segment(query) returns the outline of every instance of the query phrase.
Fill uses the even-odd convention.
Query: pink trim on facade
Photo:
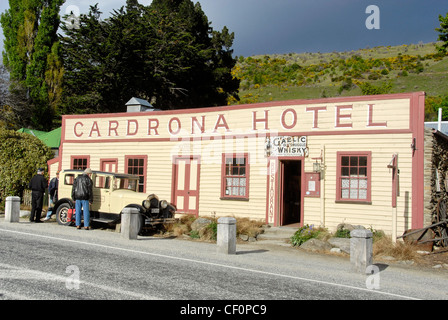
[[[145,193],[146,192],[147,182],[147,174],[148,160],[148,156],[146,155],[125,155],[124,159],[125,163],[124,162],[125,169],[125,173],[128,173],[129,166],[128,161],[132,159],[132,160],[135,159],[143,160],[144,165],[143,166],[143,191],[141,192]]]
[[[336,169],[336,193],[335,197],[336,201],[342,201],[345,203],[351,202],[354,203],[371,203],[371,155],[371,151],[338,151],[336,157],[337,157],[336,162],[337,162]],[[362,199],[349,199],[343,198],[341,193],[342,189],[341,182],[342,175],[341,174],[341,169],[342,165],[341,160],[343,156],[363,156],[367,157],[366,175],[367,183],[367,195],[366,199],[360,200]]]
[[[204,114],[210,112],[226,112],[234,110],[251,109],[265,110],[261,112],[253,111],[252,126],[256,129],[263,130],[268,128],[268,107],[286,107],[295,105],[322,104],[322,106],[307,107],[306,112],[314,112],[314,122],[310,130],[299,132],[286,131],[292,129],[297,122],[297,115],[293,109],[288,109],[284,111],[280,122],[285,131],[275,134],[296,136],[353,135],[396,134],[411,133],[413,140],[408,143],[413,146],[412,171],[412,228],[421,228],[423,224],[423,214],[424,202],[423,198],[424,182],[423,162],[424,158],[424,116],[425,92],[414,93],[405,93],[369,96],[341,97],[310,100],[296,100],[269,102],[254,104],[193,109],[155,111],[145,114],[148,118],[148,138],[131,138],[137,131],[138,122],[130,122],[127,129],[128,137],[116,138],[118,126],[117,121],[110,120],[109,129],[100,133],[98,127],[91,124],[89,128],[84,128],[82,140],[66,140],[66,120],[71,119],[93,119],[123,117],[141,117],[142,113],[99,114],[91,115],[68,115],[62,116],[62,127],[60,153],[59,158],[52,159],[53,163],[59,160],[59,169],[61,170],[65,143],[72,143],[81,144],[86,143],[131,142],[190,141],[228,139],[224,134],[213,135],[213,133],[202,135],[198,137],[184,137],[158,138],[159,121],[155,117],[163,115],[173,115],[170,128],[172,135],[180,131],[181,123],[176,115],[192,113],[191,133],[205,133]],[[410,99],[409,127],[404,129],[387,129],[387,122],[374,120],[374,106],[369,103],[367,126],[377,128],[362,130],[349,130],[343,127],[351,127],[351,119],[347,103],[363,101],[392,100],[397,99]],[[268,158],[267,165],[266,220],[274,218],[274,225],[278,225],[278,207],[270,207],[271,192],[273,187],[273,197],[278,200],[279,184],[278,172],[280,158],[273,162]],[[319,111],[324,110],[326,104],[344,104],[336,108],[336,130],[316,131],[311,129],[318,129]],[[242,134],[232,135],[231,139],[242,138],[253,138],[270,136],[269,132]],[[215,131],[220,128],[229,131],[225,116],[221,113],[216,120],[214,127]],[[286,113],[293,116],[292,120],[287,121],[284,117]],[[302,195],[301,221],[303,224],[303,197]],[[101,140],[94,139],[95,134],[99,136],[102,134]],[[172,196],[174,195],[174,177],[173,175]],[[173,173],[175,164],[173,160]],[[301,190],[305,190],[303,184]],[[77,131],[78,135],[82,133]]]
[[[412,94],[411,103],[411,113],[410,126],[413,133],[413,141],[411,141],[410,147],[414,145],[412,164],[412,222],[412,228],[422,228],[424,219],[424,118],[425,94],[420,92]]]
[[[250,166],[249,153],[222,153],[221,174],[221,199],[224,200],[235,200],[235,199],[239,200],[243,199],[244,200],[249,200],[250,170]],[[244,158],[246,162],[245,171],[246,184],[245,189],[245,196],[239,196],[227,195],[225,194],[226,180],[226,158]]]
[[[230,111],[234,110],[262,108],[270,107],[295,105],[318,104],[328,104],[342,102],[354,102],[370,100],[370,101],[383,100],[406,99],[412,98],[416,95],[424,95],[424,92],[416,92],[414,93],[404,93],[390,94],[366,96],[338,97],[315,99],[299,99],[283,101],[277,101],[249,104],[226,106],[200,108],[196,108],[176,110],[152,111],[146,115],[175,115],[193,113],[203,113],[221,111]],[[104,118],[117,117],[117,113],[105,113],[103,114],[99,114],[91,115],[93,114],[81,115],[62,115],[63,120],[66,119],[99,118]],[[141,112],[134,112],[130,113],[119,113],[123,116],[125,115],[129,117],[134,116],[142,116]]]

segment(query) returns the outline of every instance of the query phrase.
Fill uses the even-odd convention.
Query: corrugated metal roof
[[[152,105],[146,100],[134,97],[133,96],[126,104],[126,106],[133,105],[140,105],[152,108]]]
[[[38,137],[42,135],[42,134],[46,134],[47,132],[31,129],[26,128],[22,128],[16,131],[22,133],[27,133],[32,135],[36,137]]]
[[[58,128],[53,130],[38,137],[38,138],[48,146],[51,148],[59,148],[61,139],[61,127]]]
[[[49,147],[52,148],[59,148],[61,139],[61,127],[58,128],[53,130],[49,132],[40,131],[32,129],[22,128],[16,131],[18,131],[18,132],[30,134],[38,138]]]
[[[445,134],[448,135],[448,121],[442,121],[441,124],[441,129],[440,131]],[[425,122],[425,127],[428,128],[432,128],[438,130],[438,122],[436,121],[432,121],[434,122]]]

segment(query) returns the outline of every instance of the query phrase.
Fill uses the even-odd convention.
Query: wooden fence
[[[21,204],[24,206],[31,208],[32,201],[32,197],[31,195],[32,191],[27,189],[23,191],[23,192]],[[43,207],[48,207],[49,202],[48,201],[48,192],[45,192],[44,196]]]

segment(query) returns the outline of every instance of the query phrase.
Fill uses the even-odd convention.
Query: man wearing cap
[[[31,212],[29,222],[41,222],[41,216],[43,204],[43,198],[47,185],[47,181],[43,175],[44,173],[44,168],[39,168],[36,175],[34,175],[29,184],[29,189],[32,190],[32,201]]]
[[[75,222],[77,229],[81,229],[81,210],[83,210],[84,225],[84,229],[89,230],[90,228],[89,224],[90,220],[90,215],[89,206],[93,201],[93,182],[89,176],[92,172],[91,168],[87,168],[84,172],[75,179],[72,188],[72,198],[75,202],[75,214],[76,220]]]

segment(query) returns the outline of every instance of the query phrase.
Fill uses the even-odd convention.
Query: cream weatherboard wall
[[[412,152],[410,146],[412,134],[386,135],[377,134],[374,138],[369,135],[357,135],[344,137],[343,141],[340,145],[328,137],[314,137],[310,138],[314,143],[319,144],[324,148],[325,152],[324,162],[326,166],[325,179],[321,180],[321,184],[325,184],[324,205],[321,205],[321,198],[305,198],[305,223],[320,225],[324,224],[328,227],[334,228],[341,223],[347,223],[371,227],[391,233],[392,219],[392,176],[391,169],[387,168],[394,153],[398,154],[400,174],[400,189],[397,207],[397,225],[400,231],[411,228],[411,222],[412,164]],[[336,152],[341,151],[371,151],[372,159],[371,204],[352,204],[335,202],[336,188]],[[322,211],[324,211],[324,221],[322,221]]]
[[[392,217],[395,210],[398,233],[421,224],[423,205],[414,183],[423,183],[419,170],[423,170],[420,157],[423,150],[419,150],[423,133],[424,93],[405,94],[321,99],[317,100],[296,100],[249,105],[166,111],[89,115],[63,115],[61,150],[59,161],[59,169],[71,169],[73,159],[82,156],[88,157],[88,165],[94,170],[100,170],[102,159],[117,160],[117,172],[125,172],[126,156],[144,156],[146,161],[146,193],[155,193],[162,198],[173,199],[174,185],[174,158],[181,156],[196,156],[199,160],[199,193],[198,214],[223,216],[232,215],[264,220],[275,225],[280,223],[282,193],[280,163],[287,158],[301,160],[301,212],[300,224],[322,225],[333,230],[340,222],[359,224],[392,233]],[[358,203],[346,201],[336,201],[337,183],[337,153],[342,151],[371,152],[371,200],[367,203]],[[223,154],[248,155],[248,199],[226,199],[222,196]],[[268,155],[266,147],[267,139],[278,136],[293,137],[306,137],[306,154],[273,157]],[[320,182],[322,193],[317,197],[308,197],[305,193],[304,175],[313,172],[314,162],[320,162],[325,166]],[[392,172],[388,167],[394,154],[398,154],[399,185],[396,209],[392,208]]]

